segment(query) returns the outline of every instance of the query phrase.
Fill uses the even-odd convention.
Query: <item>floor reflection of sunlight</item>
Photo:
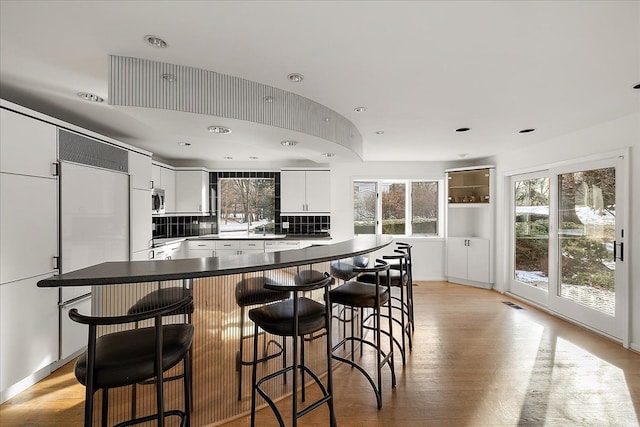
[[[574,420],[586,423],[592,423],[601,422],[608,425],[638,425],[638,417],[626,381],[624,373],[621,369],[566,340],[561,338],[557,338],[554,367],[552,376],[549,396],[548,419],[554,419],[563,414],[571,414]]]

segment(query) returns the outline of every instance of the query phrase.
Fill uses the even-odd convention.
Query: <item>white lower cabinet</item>
[[[39,280],[47,278],[52,274],[47,274],[0,285],[0,384],[1,396],[0,403],[4,401],[38,381],[50,373],[48,366],[58,360],[58,288],[39,288],[35,285]]]
[[[291,240],[278,240],[274,241],[265,241],[265,252],[269,253],[270,252],[276,252],[295,249],[300,249],[300,242]]]
[[[132,188],[130,195],[130,247],[132,253],[145,250],[150,248],[152,243],[152,220],[150,208],[151,191]]]
[[[78,309],[78,312],[86,315],[92,313],[92,309],[91,305],[92,301],[91,294],[86,297],[83,297],[78,300],[69,302],[60,308],[60,340],[61,344],[60,351],[60,359],[63,360],[69,358],[85,348],[86,348],[88,340],[88,329],[87,325],[83,325],[73,321],[69,317],[69,311],[74,308]]]
[[[488,239],[469,237],[449,237],[447,243],[447,274],[450,281],[456,282],[456,278],[464,281],[462,283],[485,287],[490,287],[490,242]]]
[[[216,242],[212,240],[187,240],[187,245],[185,257],[190,258],[212,257],[216,256]]]
[[[146,249],[148,250],[137,251],[131,254],[131,261],[143,261],[152,260],[154,256],[154,252],[153,249]]]

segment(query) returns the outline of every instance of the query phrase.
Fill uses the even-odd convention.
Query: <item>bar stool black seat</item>
[[[265,288],[281,292],[291,292],[293,298],[255,308],[249,311],[249,318],[255,323],[253,348],[254,356],[252,378],[251,427],[255,426],[256,404],[257,394],[263,397],[274,413],[280,426],[285,425],[281,414],[274,402],[261,387],[265,382],[282,375],[286,376],[287,372],[292,371],[292,425],[297,427],[297,419],[323,404],[328,404],[330,415],[330,426],[337,426],[333,404],[333,394],[331,350],[331,324],[329,294],[326,290],[331,281],[329,274],[311,270],[303,270],[295,275],[294,284],[265,284]],[[286,337],[293,337],[293,360],[291,365],[258,379],[257,374],[258,361],[257,356],[258,347],[256,338],[260,328],[271,334]],[[309,335],[322,329],[326,331],[322,336],[326,337],[327,375],[327,387],[322,383],[317,375],[304,365],[304,335]],[[298,369],[301,373],[302,401],[305,402],[305,390],[304,373],[308,374],[318,386],[322,395],[319,399],[299,411],[297,394],[298,382]],[[299,295],[300,293],[325,288],[325,304]],[[300,362],[298,356],[298,343],[300,347]]]
[[[369,262],[369,258],[365,256],[355,256],[355,257],[347,259],[335,261],[330,264],[330,275],[336,279],[341,280],[345,283],[355,277],[358,273],[354,272],[354,267],[366,267]],[[353,307],[342,306],[337,315],[332,315],[332,317],[342,324],[343,337],[346,337],[346,330],[347,324],[351,324],[351,334],[354,335],[355,320],[360,316],[357,308]],[[352,340],[351,345],[352,354],[354,350],[354,343]]]
[[[192,297],[188,296],[173,304],[139,313],[108,317],[88,316],[79,314],[76,308],[69,311],[69,317],[76,322],[88,325],[88,350],[78,358],[75,365],[75,375],[78,381],[86,387],[84,427],[92,426],[93,417],[94,395],[97,390],[102,390],[102,425],[106,427],[108,420],[108,403],[109,389],[131,385],[155,378],[156,390],[157,413],[133,419],[117,424],[118,427],[156,421],[158,426],[164,426],[166,417],[179,417],[183,426],[190,426],[191,372],[190,358],[186,357],[191,348],[194,330],[191,324],[162,324],[162,317],[185,309],[192,301]],[[183,361],[184,399],[184,409],[164,410],[163,373]],[[125,330],[97,336],[97,326],[118,325],[140,322],[148,319],[154,319],[154,326]]]
[[[242,400],[243,366],[251,366],[254,362],[243,360],[244,340],[252,336],[245,336],[244,331],[245,311],[247,307],[262,304],[266,304],[282,300],[289,299],[289,291],[279,291],[266,288],[265,285],[276,285],[278,283],[265,276],[255,276],[253,277],[245,277],[236,284],[235,291],[235,297],[237,305],[241,308],[240,317],[240,339],[239,350],[236,354],[236,370],[239,374],[237,394],[238,400]],[[265,356],[258,360],[259,363],[281,356],[283,357],[283,367],[286,366],[286,347],[285,338],[283,338],[282,343],[272,340],[265,343]],[[278,350],[268,355],[268,348],[273,344]]]
[[[388,280],[391,287],[399,290],[399,296],[391,294],[391,307],[398,315],[391,318],[399,325],[402,332],[401,341],[398,341],[397,337],[392,336],[393,341],[395,342],[400,351],[403,365],[406,365],[406,356],[407,340],[409,349],[412,350],[412,333],[410,313],[410,308],[408,296],[409,279],[407,261],[408,255],[403,252],[392,255],[387,255],[383,256],[384,260],[389,263],[389,268],[388,275],[382,280]],[[356,280],[366,283],[375,283],[377,276],[373,273],[361,273]],[[387,317],[383,313],[382,317]],[[368,318],[363,320],[365,323]],[[386,334],[387,330],[382,332]],[[393,267],[395,263],[396,268]]]
[[[188,288],[185,282],[185,287],[174,286],[163,288],[159,288],[149,293],[140,299],[128,309],[127,314],[136,314],[171,305],[193,295],[192,289]],[[187,323],[192,324],[192,315],[194,311],[194,303],[192,302],[180,308],[173,312],[166,314],[166,316],[185,315],[187,319]],[[131,409],[131,417],[136,419],[137,405],[137,384],[132,384]],[[162,381],[172,381],[181,379],[183,375],[176,375],[168,377],[164,377]],[[153,384],[153,380],[148,380],[140,384],[144,385]],[[190,361],[192,366],[192,353],[189,352]]]
[[[396,386],[396,382],[393,353],[393,323],[391,314],[390,291],[388,276],[389,266],[385,261],[377,259],[373,267],[354,267],[355,274],[365,274],[372,273],[375,279],[374,284],[365,283],[358,281],[348,281],[329,292],[331,302],[336,304],[363,309],[368,308],[373,310],[375,337],[374,342],[365,339],[362,335],[358,337],[353,335],[349,337],[344,337],[342,341],[333,346],[332,353],[332,358],[348,364],[360,371],[370,384],[376,397],[378,410],[382,408],[382,369],[385,364],[389,366],[392,378],[392,387]],[[357,341],[362,346],[366,345],[375,349],[376,359],[376,383],[372,378],[370,374],[354,360],[353,350],[351,354],[351,360],[335,354],[336,350],[347,341]],[[388,325],[389,349],[387,353],[382,350],[382,340],[381,309],[386,305],[388,309]]]
[[[416,330],[415,329],[414,303],[413,294],[413,274],[412,251],[412,245],[404,242],[396,242],[397,249],[394,251],[397,253],[406,253],[408,257],[406,261],[407,265],[407,273],[409,278],[407,288],[407,300],[409,307],[409,318],[411,323],[412,331]],[[400,262],[390,262],[391,268],[397,270],[401,268]]]

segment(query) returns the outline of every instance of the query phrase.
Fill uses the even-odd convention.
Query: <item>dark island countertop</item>
[[[367,235],[336,243],[280,252],[200,258],[168,260],[134,261],[108,262],[41,280],[37,283],[37,287],[57,287],[120,284],[210,277],[261,271],[329,261],[370,253],[389,245],[392,241],[391,236],[379,235]]]

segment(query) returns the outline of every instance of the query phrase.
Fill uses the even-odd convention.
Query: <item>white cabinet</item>
[[[151,197],[151,192],[148,190],[144,190],[133,188],[130,194],[130,206],[131,210],[130,215],[130,247],[132,253],[139,251],[145,250],[150,248],[152,243],[152,222],[150,205]]]
[[[92,313],[91,309],[92,299],[90,295],[64,305],[60,309],[60,320],[61,324],[60,333],[60,359],[63,360],[74,356],[87,346],[88,329],[87,325],[80,324],[70,319],[68,314],[71,309],[76,308],[81,313],[86,315]]]
[[[38,280],[48,278],[51,274],[47,274],[0,285],[0,403],[49,374],[48,366],[58,360],[58,288],[38,288],[36,284]]]
[[[209,209],[210,189],[208,172],[201,170],[178,170],[176,173],[176,192],[175,213],[186,213],[209,214]]]
[[[289,250],[296,249],[300,249],[300,242],[295,240],[274,240],[272,241],[265,241],[265,252],[269,253],[270,252],[276,252]]]
[[[165,166],[154,163],[152,165],[152,180],[154,189],[163,189],[165,192],[165,212],[170,213],[176,211],[176,174],[174,170]]]
[[[282,170],[281,175],[281,212],[288,214],[296,214],[329,213],[331,210],[330,185],[330,170]]]
[[[472,168],[447,170],[447,275],[449,281],[486,288],[491,288],[493,281],[493,271],[494,205],[492,198],[492,193],[494,185],[494,170],[492,166],[481,166]]]
[[[164,245],[153,249],[153,259],[157,260],[161,260],[180,259],[184,258],[185,251],[183,248],[183,242],[177,242]]]
[[[54,272],[56,265],[55,258],[58,254],[58,223],[57,200],[57,180],[38,177],[0,173],[0,192],[2,199],[0,203],[0,283],[4,283],[33,276]]]
[[[467,280],[473,282],[490,283],[490,242],[488,239],[476,238],[470,238],[450,237],[447,242],[447,269],[449,277]]]
[[[188,240],[187,243],[187,250],[186,257],[190,258],[211,257],[216,256],[216,241],[210,240]]]
[[[130,151],[129,154],[129,164],[128,162],[129,169],[131,188],[143,190],[151,190],[153,186],[151,161],[150,157],[142,154]]]
[[[43,289],[36,286],[37,281],[51,276],[57,270],[58,244],[58,180],[54,175],[57,158],[57,132],[55,126],[0,108],[0,360],[0,403],[33,384],[50,373],[50,365],[58,360],[58,299],[59,289]]]
[[[5,109],[0,109],[0,172],[11,173],[51,178],[54,174],[54,164],[57,160],[57,132],[55,126]]]

